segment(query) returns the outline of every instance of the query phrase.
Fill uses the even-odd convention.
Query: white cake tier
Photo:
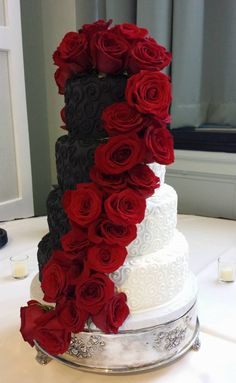
[[[164,185],[165,179],[166,166],[164,165],[159,164],[154,162],[155,163],[148,164],[148,165],[156,175],[157,176],[160,178],[160,182],[161,186],[163,183]]]
[[[126,293],[128,300],[128,306],[132,312],[141,312],[158,307],[169,302],[181,291],[187,278],[189,273],[188,262],[188,255],[189,251],[187,242],[184,236],[179,232],[176,229],[174,235],[169,244],[162,249],[144,256],[140,257],[127,258],[126,263],[116,271],[110,275],[112,279],[115,283],[119,291]]]
[[[176,319],[176,318],[180,317],[192,307],[196,301],[197,297],[197,286],[196,277],[190,272],[185,282],[183,287],[179,293],[170,301],[166,304],[145,312],[131,313],[127,319],[120,328],[119,331],[122,332],[137,330],[148,328],[158,325],[164,324]],[[38,274],[36,274],[32,281],[30,289],[30,298],[38,301],[43,304],[49,304],[43,300],[43,294],[38,277]],[[92,322],[90,325],[90,331],[98,330]],[[50,305],[54,306],[54,304],[50,304]]]
[[[128,257],[133,257],[152,253],[162,248],[169,243],[174,234],[174,231],[176,227],[177,215],[177,195],[174,189],[170,185],[164,184],[159,188],[158,188],[153,196],[147,199],[146,211],[144,219],[141,223],[137,225],[137,238],[127,247],[128,253]]]

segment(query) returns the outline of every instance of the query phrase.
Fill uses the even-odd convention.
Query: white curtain
[[[148,28],[152,36],[172,51],[173,55],[171,70],[171,75],[173,87],[172,120],[173,119],[172,127],[189,126],[198,126],[204,123],[229,124],[236,126],[236,78],[235,74],[236,60],[236,0],[230,0],[103,0],[76,0],[76,12],[78,29],[83,23],[90,23],[100,18],[113,19],[114,23],[129,22]]]
[[[191,125],[198,126],[203,123],[230,124],[236,126],[236,78],[235,74],[236,60],[236,0],[173,0],[173,29],[172,42],[173,62],[172,66],[173,98],[172,110],[173,126]]]
[[[152,36],[158,39],[158,41],[170,49],[171,39],[171,30],[172,8],[172,4],[173,0],[76,0],[76,14],[77,26],[79,29],[83,23],[90,23],[101,18],[107,20],[112,19],[114,23],[121,23],[126,22],[135,23],[140,26],[144,26],[148,28]]]

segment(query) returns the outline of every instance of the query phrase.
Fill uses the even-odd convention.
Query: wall
[[[57,183],[56,177],[55,154],[55,143],[58,137],[64,132],[59,128],[61,124],[60,113],[63,103],[63,96],[58,95],[57,88],[54,79],[54,73],[56,68],[53,64],[52,58],[52,54],[58,45],[64,34],[71,30],[76,30],[75,4],[75,0],[21,0],[21,13],[25,71],[27,104],[32,168],[33,187],[35,211],[35,215],[41,215],[46,213],[46,199],[52,184]]]
[[[175,163],[167,167],[166,182],[170,185],[174,187],[178,195],[178,212],[185,214],[193,214],[214,217],[218,217],[232,219],[236,219],[236,153],[218,153],[208,152],[175,150]]]
[[[50,161],[48,133],[47,102],[45,74],[43,50],[42,23],[41,2],[37,1],[21,0],[21,7],[22,33],[23,46],[24,64],[26,89],[27,109],[30,145],[33,189],[34,205],[34,211],[35,215],[45,214],[46,209],[46,201],[47,195],[50,189],[51,180]]]
[[[64,134],[60,127],[62,123],[60,116],[60,110],[62,109],[64,102],[63,96],[58,94],[57,87],[54,80],[54,73],[57,67],[53,66],[52,53],[53,53],[63,37],[67,32],[76,30],[75,0],[40,0],[42,5],[43,46],[44,48],[44,64],[46,80],[47,106],[49,137],[50,163],[51,171],[51,180],[52,184],[57,183],[56,175],[55,154],[55,143],[58,137]]]

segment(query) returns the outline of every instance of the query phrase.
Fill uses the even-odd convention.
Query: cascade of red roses
[[[55,307],[44,306],[35,301],[28,302],[28,306],[21,308],[22,325],[21,330],[24,339],[32,345],[35,339],[48,352],[54,354],[63,353],[68,349],[72,333],[78,333],[91,321],[105,333],[116,333],[129,314],[126,295],[117,291],[109,275],[124,264],[127,254],[126,247],[135,239],[137,231],[136,225],[144,219],[147,198],[159,187],[159,179],[147,165],[149,163],[169,164],[174,161],[172,136],[165,125],[170,122],[169,111],[171,96],[171,88],[168,76],[159,71],[170,63],[170,53],[149,36],[147,30],[127,23],[110,28],[110,22],[99,21],[91,24],[84,25],[80,31],[66,34],[53,56],[55,63],[58,67],[55,77],[60,93],[64,94],[66,80],[76,73],[93,70],[107,74],[127,73],[127,82],[124,101],[110,105],[103,110],[101,120],[109,138],[98,146],[95,152],[95,161],[90,173],[91,182],[77,184],[76,190],[65,190],[62,200],[62,204],[70,222],[71,230],[61,237],[61,250],[54,250],[51,258],[43,269],[41,285],[45,302],[54,303]],[[61,116],[65,122],[64,109]]]

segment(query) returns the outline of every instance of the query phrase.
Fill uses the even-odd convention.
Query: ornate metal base
[[[133,331],[123,331],[116,335],[110,334],[106,334],[96,331],[84,332],[74,335],[67,353],[62,355],[54,356],[50,355],[36,343],[38,354],[36,358],[40,364],[47,364],[52,358],[68,366],[82,370],[96,373],[111,374],[124,374],[142,372],[165,366],[173,362],[191,349],[196,351],[200,349],[199,332],[199,324],[196,312],[196,305],[194,304],[184,315],[169,322],[151,327]]]
[[[195,351],[199,351],[200,347],[201,347],[201,343],[199,338],[199,334],[198,334],[192,346],[192,350]]]
[[[35,358],[38,363],[42,365],[47,365],[52,359],[52,357],[51,357],[36,344],[35,345],[37,352],[36,358]]]

